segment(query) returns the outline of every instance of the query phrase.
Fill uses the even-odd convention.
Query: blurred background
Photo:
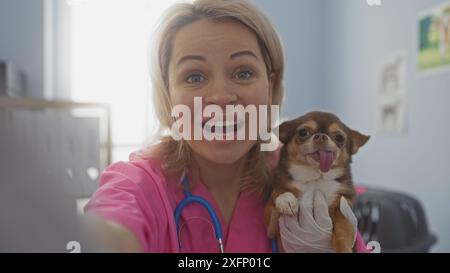
[[[67,242],[79,239],[79,233],[73,218],[96,188],[99,174],[109,163],[128,159],[129,153],[147,145],[157,126],[151,106],[151,91],[148,66],[148,52],[155,24],[165,9],[177,1],[131,0],[0,0],[0,251],[71,251],[72,245]],[[273,22],[281,35],[286,49],[286,96],[281,115],[283,119],[293,118],[313,109],[335,112],[347,125],[371,136],[369,143],[354,157],[353,174],[362,196],[357,215],[366,240],[392,240],[406,235],[398,248],[405,251],[415,244],[424,244],[415,251],[450,252],[450,219],[446,211],[450,208],[449,146],[450,96],[450,2],[442,0],[253,0]]]

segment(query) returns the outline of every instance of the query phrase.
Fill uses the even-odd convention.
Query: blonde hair
[[[192,3],[177,3],[168,10],[160,24],[153,54],[152,65],[153,103],[156,115],[160,123],[160,134],[170,129],[173,121],[171,114],[172,105],[169,94],[168,69],[172,53],[174,36],[183,27],[203,18],[217,21],[224,20],[232,20],[240,23],[252,31],[256,36],[267,68],[268,76],[273,74],[272,87],[272,104],[281,105],[284,94],[283,78],[284,68],[284,55],[281,40],[269,20],[257,8],[247,1],[243,0],[197,0]],[[190,161],[190,151],[185,141],[175,141],[170,137],[161,137],[161,142],[152,156],[162,157],[166,168],[171,170],[178,171],[184,169]],[[265,179],[267,175],[265,159],[266,155],[260,151],[258,142],[250,151],[247,157],[243,180],[250,180]]]

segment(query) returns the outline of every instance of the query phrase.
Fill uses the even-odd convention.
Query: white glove
[[[301,198],[299,206],[298,215],[295,216],[283,215],[279,218],[280,238],[285,252],[335,252],[331,245],[331,240],[333,227],[332,220],[329,215],[327,201],[321,191],[305,191]],[[357,224],[357,220],[345,198],[341,196],[340,205],[340,209],[345,218],[353,225],[354,235],[353,246],[356,239]]]

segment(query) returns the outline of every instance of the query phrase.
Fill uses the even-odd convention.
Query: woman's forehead
[[[229,57],[233,54],[240,51],[252,51],[257,57],[261,58],[260,48],[255,34],[245,26],[240,23],[231,20],[217,21],[206,19],[201,19],[180,29],[175,36],[173,43],[173,51],[172,62],[176,62],[185,55],[202,55],[206,56],[213,54],[228,55]]]

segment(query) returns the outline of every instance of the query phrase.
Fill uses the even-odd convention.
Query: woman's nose
[[[237,99],[237,95],[233,89],[232,83],[226,81],[222,79],[218,79],[211,85],[206,94],[205,99],[206,104],[215,104],[221,106],[234,105]]]

